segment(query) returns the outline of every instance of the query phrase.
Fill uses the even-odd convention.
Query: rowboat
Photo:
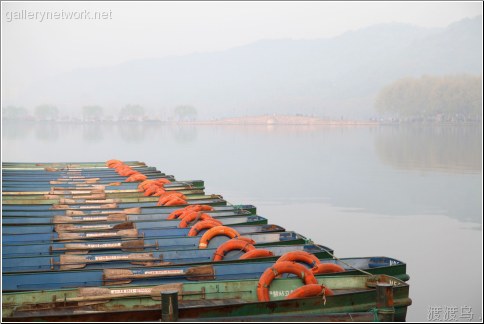
[[[30,167],[26,168],[16,167],[2,167],[2,172],[8,174],[29,174],[29,173],[42,175],[47,174],[54,174],[58,173],[63,174],[71,174],[80,173],[82,174],[94,172],[94,173],[115,172],[114,168],[110,168],[106,166],[87,167],[77,166],[79,167],[69,166],[58,166],[54,167],[50,166],[42,166],[37,167]],[[138,171],[145,170],[158,170],[154,167],[152,167],[145,165],[127,165],[131,168]]]
[[[136,189],[114,190],[94,189],[86,190],[68,191],[57,189],[51,187],[51,191],[33,191],[11,192],[3,192],[2,197],[5,201],[24,200],[36,200],[59,199],[94,199],[119,198],[144,197],[143,193]],[[204,181],[190,181],[188,182],[173,182],[164,186],[165,191],[170,192],[170,191],[193,190],[204,190]]]
[[[301,280],[297,278],[282,278],[274,280],[270,287],[270,302],[260,302],[257,298],[258,279],[190,282],[155,286],[127,287],[102,287],[11,293],[4,293],[2,308],[3,320],[28,320],[39,319],[52,321],[57,319],[82,321],[87,319],[101,321],[108,319],[107,315],[116,315],[109,320],[119,319],[121,314],[132,320],[154,320],[160,318],[160,293],[170,291],[178,292],[178,302],[179,318],[209,318],[274,314],[316,314],[354,312],[365,312],[376,307],[376,285],[381,282],[393,286],[393,304],[395,312],[395,320],[401,321],[405,320],[406,310],[411,303],[409,296],[409,287],[405,282],[386,275],[373,276],[361,275],[357,276],[317,276],[317,283],[330,288],[335,294],[331,296],[327,295],[291,300],[284,300],[289,293],[301,286]],[[145,314],[141,316],[137,312]]]
[[[42,170],[47,167],[56,168],[99,168],[108,169],[105,162],[100,161],[96,162],[37,162],[33,163],[25,162],[2,162],[2,169],[13,169],[17,168],[22,170],[29,169],[40,169]],[[123,163],[127,165],[132,167],[141,166],[146,166],[145,162],[137,161],[123,161]]]
[[[17,224],[50,224],[65,217],[67,222],[78,223],[90,222],[91,221],[96,222],[108,220],[109,215],[119,214],[123,214],[132,219],[135,217],[149,217],[153,217],[161,219],[166,219],[171,212],[181,208],[177,206],[168,207],[166,206],[158,206],[156,207],[141,207],[121,209],[117,209],[77,210],[60,210],[38,211],[2,211],[2,218],[3,221],[13,225]],[[216,203],[211,204],[215,211],[206,212],[214,217],[214,214],[220,212],[233,212],[239,215],[255,215],[256,211],[256,207],[252,205],[225,205],[221,200]]]
[[[21,190],[15,190],[15,187],[9,186],[8,183],[3,183],[2,196],[6,196],[43,195],[47,194],[66,195],[94,194],[103,193],[112,193],[123,192],[134,193],[138,192],[138,184],[131,182],[114,182],[107,184],[72,184],[68,183],[58,184],[54,184],[46,183],[40,187],[36,186],[32,188],[21,188]],[[194,189],[203,189],[205,183],[201,180],[197,180],[177,181],[173,180],[172,182],[164,186],[165,189],[171,189],[175,187],[186,186],[191,187]]]
[[[54,168],[32,169],[7,169],[2,169],[2,174],[8,176],[16,176],[20,177],[31,176],[41,178],[51,178],[55,176],[71,177],[75,177],[93,175],[115,175],[119,176],[119,174],[113,169],[105,167],[107,168],[90,168],[70,169]],[[142,173],[156,172],[160,173],[162,172],[156,169],[158,168],[146,166],[131,166],[132,169]]]
[[[48,199],[4,199],[4,205],[26,205],[35,206],[40,210],[46,205],[51,205],[49,207],[53,205],[62,204],[70,206],[71,205],[77,205],[81,206],[85,204],[98,204],[121,203],[137,203],[150,202],[157,203],[160,197],[145,197],[142,195],[134,195],[131,197],[107,198],[101,199],[68,199],[64,198]],[[204,194],[204,190],[194,189],[186,189],[177,191],[187,196],[188,200],[203,199],[208,199],[208,197],[213,197],[213,195],[208,196]]]
[[[151,201],[138,201],[138,199],[133,199],[126,203],[100,203],[80,204],[38,205],[2,205],[3,213],[13,211],[30,211],[34,212],[54,210],[85,210],[98,211],[120,209],[142,207],[161,207],[157,206],[158,199],[152,199]],[[200,204],[211,205],[225,205],[226,201],[222,199],[220,195],[195,195],[187,197],[187,201],[188,205],[194,205]],[[177,209],[183,208],[187,205],[178,205]],[[166,206],[160,206],[165,208]]]
[[[7,207],[17,205],[27,205],[39,210],[46,209],[45,207],[55,206],[59,204],[68,205],[68,206],[73,205],[96,204],[123,203],[135,203],[152,202],[157,203],[160,197],[145,196],[138,194],[127,197],[106,198],[92,199],[87,198],[77,199],[60,198],[50,199],[43,198],[37,199],[9,199],[7,198],[3,199],[3,205]],[[176,191],[184,194],[187,198],[187,200],[203,199],[207,199],[207,197],[220,196],[218,195],[205,195],[203,190],[199,189],[184,189]],[[49,205],[51,206],[44,206]]]
[[[112,250],[131,249],[134,248],[129,246],[136,242],[135,249],[142,249],[150,251],[163,251],[199,248],[200,237],[172,237],[168,238],[164,237],[143,238],[134,230],[120,230],[122,231],[105,233],[103,232],[95,233],[91,233],[85,237],[73,238],[70,243],[56,242],[49,244],[4,244],[2,248],[3,257],[15,258],[21,256],[31,256],[54,255],[70,251]],[[279,233],[267,233],[247,234],[243,236],[256,242],[257,246],[262,246],[284,244],[288,245],[308,243],[308,239],[301,235],[294,232],[281,232]],[[216,236],[208,242],[208,247],[217,247],[221,244],[229,239],[227,236]],[[112,239],[99,239],[108,237]],[[141,247],[138,243],[142,241]]]
[[[15,260],[5,257],[2,263],[2,270],[4,273],[55,271],[67,269],[86,269],[123,268],[136,267],[129,260],[129,253],[125,251],[133,251],[133,248],[122,251],[91,250],[88,254],[76,254],[75,250],[67,251],[73,254],[60,254],[52,256],[28,257],[16,257]],[[178,266],[187,265],[191,266],[212,263],[217,248],[208,248],[206,249],[186,249],[160,252],[156,250],[150,252],[154,260],[163,266],[178,265]],[[265,246],[264,249],[271,252],[272,256],[261,257],[253,260],[262,261],[274,261],[286,253],[296,251],[303,251],[314,255],[320,259],[326,259],[331,258],[334,252],[332,249],[325,246],[310,244],[295,244],[293,245],[279,245]],[[216,262],[221,263],[238,263],[248,261],[240,258],[246,251],[234,250],[226,253],[224,259]],[[147,252],[143,250],[135,250],[138,252]]]
[[[30,183],[3,183],[2,187],[2,191],[6,192],[17,191],[50,191],[53,184],[57,188],[68,190],[79,190],[98,189],[102,187],[106,190],[124,190],[128,189],[133,190],[137,190],[138,183],[117,181],[112,182],[108,180],[103,181],[86,180],[82,181],[55,181]],[[162,178],[169,180],[172,182],[182,182],[177,180],[172,176],[164,176],[162,177],[156,177],[157,179]]]
[[[122,176],[114,169],[105,167],[87,168],[61,168],[46,167],[34,169],[30,168],[25,169],[17,168],[2,168],[2,175],[14,177],[15,176],[21,179],[27,176],[32,176],[33,178],[46,179],[50,179],[56,177],[76,178],[85,177],[92,175],[111,176],[113,175],[118,176]],[[131,166],[128,168],[144,174],[155,173],[163,173],[154,167],[144,166]],[[12,179],[16,180],[17,178]]]
[[[3,200],[8,202],[12,201],[14,205],[16,200],[31,200],[36,201],[49,200],[56,200],[52,203],[61,203],[60,199],[84,199],[97,200],[113,198],[113,199],[128,198],[145,197],[142,192],[125,190],[104,192],[98,194],[70,195],[41,194],[20,195],[8,193],[2,195]],[[190,193],[186,191],[191,191],[197,190],[202,191],[206,188],[202,187],[204,186],[195,188],[191,185],[180,184],[175,186],[167,187],[163,188],[168,192],[175,191],[185,193]],[[26,193],[31,193],[29,192],[23,192]]]
[[[72,230],[70,231],[62,230],[57,232],[43,233],[28,233],[14,234],[8,233],[8,229],[12,229],[12,227],[5,228],[7,233],[2,234],[2,244],[5,246],[12,244],[49,244],[56,242],[79,240],[85,238],[89,239],[93,235],[101,232],[105,234],[110,233],[114,234],[120,231],[135,230],[138,237],[148,238],[170,238],[187,237],[192,228],[152,228],[148,226],[143,227],[131,222],[120,223],[122,224],[110,225],[83,225],[83,230],[89,229],[89,231],[75,231],[79,228],[63,227]],[[229,226],[240,234],[262,233],[275,232],[284,232],[285,229],[277,225],[256,225],[244,223],[237,225]],[[13,227],[18,232],[19,227]]]
[[[1,172],[5,182],[20,186],[25,185],[40,185],[53,181],[75,183],[92,183],[113,182],[117,181],[124,182],[127,177],[119,175],[119,174],[113,171],[108,171],[104,172],[100,172],[84,174],[80,173],[58,173],[38,174],[30,172],[18,173]],[[138,169],[137,171],[152,179],[171,177],[174,177],[171,175],[167,175],[156,169]]]
[[[177,209],[176,207],[170,209],[165,207],[159,208],[140,208],[120,210],[113,211],[112,213],[106,213],[96,214],[84,211],[77,211],[74,213],[63,211],[58,212],[54,215],[49,214],[44,216],[43,212],[36,216],[32,216],[32,213],[26,212],[10,212],[10,216],[3,214],[2,222],[4,226],[29,225],[73,224],[86,224],[95,223],[136,221],[142,222],[147,221],[160,221],[167,220],[168,215],[173,211]],[[227,206],[212,206],[214,210],[205,212],[214,218],[226,216],[245,216],[256,215],[256,208],[252,205],[231,205]]]
[[[152,219],[140,221],[138,220],[128,220],[128,216],[120,215],[119,218],[115,217],[110,217],[111,221],[88,222],[84,222],[80,224],[72,223],[72,217],[55,218],[56,223],[52,225],[28,225],[24,226],[3,224],[2,231],[3,235],[25,235],[46,233],[59,232],[81,232],[107,230],[113,230],[133,224],[133,227],[140,229],[158,229],[179,228],[181,222],[179,219],[169,220],[153,217]],[[218,213],[213,213],[213,217],[224,225],[241,225],[245,224],[256,225],[260,225],[267,224],[267,219],[261,216],[255,215],[246,216],[237,215],[233,212],[220,212]],[[154,215],[143,215],[140,217],[148,217]]]
[[[89,180],[87,179],[82,181],[64,181],[54,180],[46,182],[40,182],[28,183],[30,182],[3,183],[2,188],[3,191],[45,191],[50,190],[52,185],[59,188],[72,189],[84,189],[95,188],[95,186],[102,186],[106,189],[136,189],[138,184],[133,182],[111,181],[109,179],[103,180]],[[151,178],[158,179],[163,178],[175,183],[176,179],[171,175],[167,175],[163,176],[156,176]]]
[[[145,267],[141,268],[108,268],[101,270],[79,270],[3,274],[3,291],[16,291],[37,290],[103,286],[124,285],[128,287],[132,285],[157,285],[173,283],[183,283],[193,281],[213,280],[258,279],[264,271],[272,266],[275,262],[255,262],[249,260],[243,263],[230,263],[220,264],[216,262],[210,264],[198,266]],[[405,280],[409,277],[405,274],[405,265],[401,262],[392,258],[378,257],[368,258],[354,258],[335,260],[321,260],[321,264],[338,264],[346,271],[338,273],[338,275],[354,275],[361,274],[360,270],[375,274],[388,274]],[[141,257],[136,259],[136,263],[152,263],[154,259],[137,254]],[[317,276],[334,275],[334,273],[325,273]]]

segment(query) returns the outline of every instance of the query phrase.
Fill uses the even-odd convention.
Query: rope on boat
[[[326,251],[327,253],[336,260],[344,264],[349,267],[354,269],[364,274],[372,276],[374,275],[364,270],[358,268],[344,261],[337,257],[333,254],[327,250]]]
[[[379,322],[378,311],[378,309],[377,308],[373,308],[368,311],[368,312],[372,313],[374,317],[373,322]]]

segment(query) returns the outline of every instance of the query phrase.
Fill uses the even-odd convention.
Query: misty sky
[[[389,2],[385,3],[337,2],[229,2],[225,3],[215,2],[120,2],[72,3],[2,2],[2,90],[5,97],[13,97],[29,84],[40,81],[44,78],[81,67],[96,67],[117,64],[127,60],[221,50],[243,45],[262,39],[290,38],[294,39],[332,37],[348,31],[374,24],[394,22],[407,23],[427,27],[442,27],[466,17],[472,17],[482,14],[482,2]],[[29,12],[63,12],[67,15],[72,12],[104,12],[110,17],[102,20],[72,19],[43,20],[23,19],[17,15]]]

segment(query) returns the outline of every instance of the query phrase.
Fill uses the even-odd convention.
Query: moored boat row
[[[370,318],[386,320],[405,320],[407,307],[411,305],[406,264],[394,258],[379,256],[369,257],[337,258],[332,248],[317,244],[300,234],[270,223],[251,205],[231,205],[218,194],[206,194],[203,180],[181,181],[141,162],[112,160],[107,162],[41,163],[2,163],[2,206],[2,271],[2,321],[74,321],[153,320],[168,319],[218,321],[263,320],[273,316],[273,320],[348,320],[345,315],[364,321]]]

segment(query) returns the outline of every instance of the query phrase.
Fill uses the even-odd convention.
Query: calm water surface
[[[116,125],[17,124],[3,122],[3,161],[102,161],[113,158],[124,160],[139,160],[175,176],[180,180],[205,179],[207,193],[220,193],[230,202],[256,205],[260,214],[271,222],[301,233],[319,243],[333,248],[339,257],[384,255],[405,261],[410,275],[410,290],[413,304],[409,309],[407,321],[427,321],[429,307],[458,307],[458,317],[462,307],[470,307],[476,321],[482,316],[482,132],[480,127],[387,126],[350,128],[346,127],[244,126],[217,127],[213,126],[179,127],[134,124]]]

